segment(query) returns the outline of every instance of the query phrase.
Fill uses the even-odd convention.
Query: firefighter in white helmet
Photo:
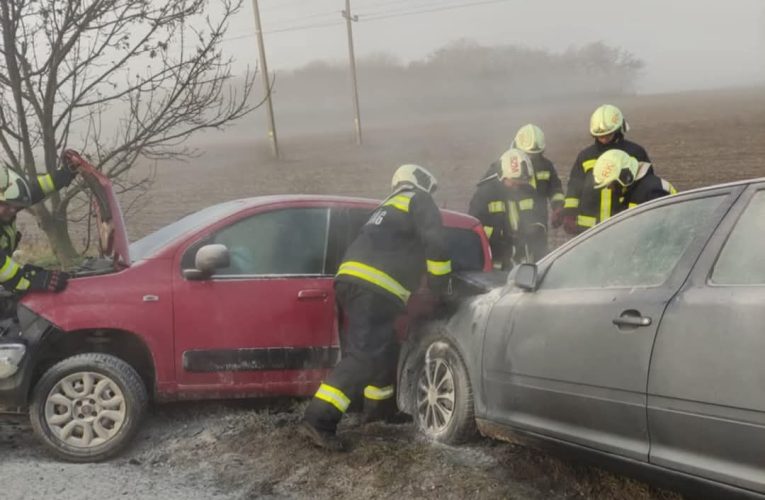
[[[643,147],[624,138],[625,133],[630,129],[622,113],[616,106],[605,104],[596,109],[590,119],[590,133],[595,142],[580,152],[575,161],[570,173],[564,205],[564,228],[570,234],[578,234],[610,216],[610,201],[613,194],[610,188],[596,189],[593,174],[593,168],[598,158],[607,151],[617,149],[625,152],[640,162],[650,162],[648,155]]]
[[[481,182],[470,202],[469,213],[481,221],[490,242],[494,267],[507,270],[511,269],[514,263],[527,262],[534,262],[543,256],[546,250],[547,242],[546,220],[541,218],[535,209],[536,197],[536,181],[533,164],[528,155],[519,149],[511,148],[500,157],[498,174]]]
[[[422,166],[407,164],[397,168],[392,180],[393,192],[372,214],[346,252],[335,279],[335,288],[339,307],[347,315],[347,349],[341,361],[320,386],[306,410],[299,431],[318,446],[335,451],[344,450],[344,444],[336,435],[337,425],[353,400],[363,395],[365,421],[395,418],[395,382],[397,350],[393,321],[404,309],[412,292],[418,288],[423,274],[427,275],[430,288],[438,295],[444,295],[450,288],[451,262],[442,224],[441,214],[431,195],[437,188],[436,179]]]
[[[58,292],[66,286],[69,274],[60,271],[44,269],[30,264],[22,266],[13,260],[12,255],[17,248],[22,235],[16,228],[16,216],[18,212],[39,202],[49,195],[70,184],[77,172],[76,167],[63,157],[64,167],[54,171],[50,174],[40,175],[30,182],[8,166],[0,166],[0,285],[12,292],[19,294],[32,290],[50,292]]]
[[[610,213],[604,215],[603,220],[622,211],[653,199],[677,193],[673,185],[655,174],[650,163],[646,162],[641,162],[624,151],[614,149],[603,153],[597,160],[593,170],[593,175],[596,189],[600,190],[607,189],[611,190]]]

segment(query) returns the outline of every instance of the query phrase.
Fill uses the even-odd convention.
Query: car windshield
[[[246,200],[235,200],[208,207],[188,215],[144,237],[130,245],[129,252],[132,261],[136,262],[149,257],[168,244],[187,233],[193,231],[217,220],[228,216],[240,209]]]

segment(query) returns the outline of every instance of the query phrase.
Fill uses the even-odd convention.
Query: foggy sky
[[[627,49],[646,62],[646,70],[638,88],[645,93],[765,83],[765,3],[761,0],[609,0],[512,0],[451,10],[375,20],[364,20],[373,15],[480,2],[482,0],[352,0],[352,11],[361,18],[353,27],[357,57],[384,52],[406,61],[420,58],[451,41],[466,38],[485,45],[514,44],[560,52],[573,45],[581,45],[599,40]],[[348,56],[345,26],[339,12],[344,8],[345,0],[259,0],[270,71],[295,68],[313,60],[346,61]],[[232,22],[223,48],[236,59],[236,71],[258,63],[251,0],[245,0],[243,10]],[[298,26],[340,22],[340,24],[320,28],[274,33],[270,31]]]

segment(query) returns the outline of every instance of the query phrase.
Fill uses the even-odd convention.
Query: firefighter
[[[609,150],[601,155],[597,160],[593,170],[595,189],[610,189],[612,193],[612,207],[610,216],[650,200],[677,193],[671,183],[654,174],[651,163],[640,161],[621,150]]]
[[[514,263],[534,262],[543,256],[546,251],[547,241],[546,220],[540,217],[539,212],[535,210],[536,190],[536,181],[532,162],[524,152],[518,149],[511,148],[499,158],[499,173],[480,182],[469,206],[469,213],[480,220],[491,245],[493,264],[496,269],[510,270]]]
[[[613,195],[611,189],[607,187],[600,190],[594,188],[593,168],[598,158],[606,151],[616,149],[624,151],[641,162],[650,162],[648,155],[643,147],[625,139],[624,135],[630,129],[620,109],[612,105],[606,104],[597,108],[590,118],[590,133],[595,139],[594,143],[580,152],[575,161],[570,173],[564,205],[563,220],[564,229],[570,234],[578,234],[612,215],[611,199]],[[561,222],[557,219],[554,224]]]
[[[335,290],[339,306],[346,314],[348,348],[344,357],[320,386],[307,408],[299,431],[316,445],[334,451],[342,451],[345,445],[336,435],[337,425],[353,400],[363,395],[365,413],[377,411],[378,415],[391,416],[396,410],[394,383],[396,372],[397,349],[393,321],[403,311],[412,292],[419,287],[423,274],[427,272],[429,285],[433,291],[440,295],[450,288],[451,261],[446,243],[440,212],[431,195],[436,190],[436,180],[424,167],[408,164],[397,168],[392,180],[393,192],[372,214],[348,249],[335,278]]]
[[[18,212],[41,201],[47,196],[70,184],[76,174],[76,167],[64,158],[65,166],[51,174],[39,175],[34,181],[29,182],[12,169],[6,166],[0,167],[0,285],[15,294],[20,294],[29,290],[56,292],[63,290],[67,284],[68,274],[61,271],[48,270],[29,264],[22,266],[13,260],[12,255],[18,246],[22,234],[17,231],[15,221]]]
[[[511,147],[515,147],[526,153],[532,162],[536,184],[536,194],[534,208],[539,220],[544,222],[547,231],[548,213],[548,202],[552,211],[552,221],[555,227],[559,227],[562,223],[562,213],[564,202],[564,196],[561,183],[554,165],[544,154],[546,145],[544,133],[537,125],[527,124],[520,128],[517,132]],[[545,247],[540,257],[547,253],[545,237]]]

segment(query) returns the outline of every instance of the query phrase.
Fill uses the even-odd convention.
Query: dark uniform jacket
[[[635,181],[626,191],[620,202],[620,211],[627,209],[657,198],[677,193],[677,191],[671,183],[654,174],[652,166],[648,163],[640,163],[638,171]]]
[[[16,228],[15,220],[9,223],[0,223],[0,284],[8,290],[21,292],[29,289],[29,282],[24,276],[20,265],[11,258],[18,245],[21,235]],[[51,174],[42,175],[37,177],[36,182],[29,182],[31,205],[40,202],[48,195],[70,184],[75,174],[67,168],[62,168]]]
[[[649,162],[648,154],[642,146],[618,136],[613,142],[605,145],[596,141],[591,145],[580,152],[575,161],[570,174],[564,206],[564,215],[576,216],[577,228],[580,233],[615,214],[619,207],[619,198],[621,194],[607,188],[599,190],[594,188],[593,168],[598,158],[605,152],[612,149],[619,149],[634,157],[640,162]]]
[[[470,203],[469,213],[480,220],[489,239],[495,267],[509,268],[514,257],[518,262],[522,255],[526,254],[526,238],[535,228],[545,224],[546,220],[541,218],[535,208],[537,196],[535,189],[531,184],[511,189],[507,188],[496,175],[481,181]]]
[[[394,299],[401,307],[405,306],[411,293],[418,288],[423,274],[427,271],[430,278],[443,279],[451,273],[451,262],[439,210],[430,194],[419,189],[405,188],[394,193],[375,210],[347,251],[336,275],[336,281],[355,283]]]

